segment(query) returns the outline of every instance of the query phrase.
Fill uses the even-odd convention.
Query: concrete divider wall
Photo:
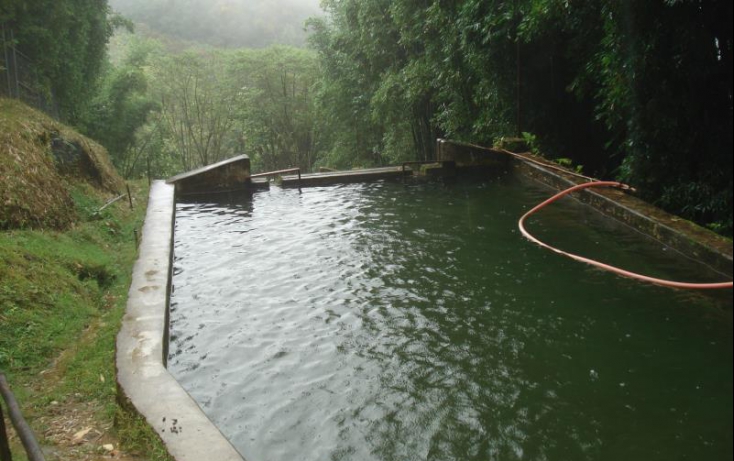
[[[634,196],[615,189],[583,190],[571,196],[591,206],[603,214],[636,230],[656,240],[689,258],[696,260],[725,275],[732,277],[732,241],[691,222],[666,212]],[[558,190],[563,190],[584,181],[574,174],[546,160],[527,154],[508,154],[498,150],[483,148],[469,144],[439,139],[437,149],[442,160],[462,159],[462,166],[469,168],[493,162],[499,162],[498,157],[503,157],[518,177],[529,178]]]
[[[177,195],[241,191],[252,188],[250,168],[250,158],[246,155],[240,155],[169,178],[166,182],[175,186]]]
[[[193,399],[172,376],[164,365],[167,352],[168,306],[175,204],[174,187],[157,180],[152,186],[138,259],[134,267],[133,274],[126,311],[116,343],[116,358],[118,394],[122,403],[142,415],[162,440],[171,455],[178,461],[245,461],[242,457],[203,412]]]

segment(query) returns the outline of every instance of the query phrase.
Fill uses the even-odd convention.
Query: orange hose
[[[672,281],[646,276],[619,268],[574,254],[563,251],[540,241],[529,233],[525,228],[524,224],[526,219],[531,215],[548,205],[569,194],[578,190],[595,187],[611,187],[623,189],[630,189],[630,187],[621,183],[608,181],[595,181],[574,186],[555,195],[536,206],[522,216],[518,223],[519,228],[523,236],[542,247],[567,257],[614,273],[619,275],[641,281],[663,286],[684,289],[733,289],[734,282],[708,283],[692,283]]]

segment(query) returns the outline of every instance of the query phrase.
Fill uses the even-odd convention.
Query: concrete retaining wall
[[[152,186],[138,260],[135,264],[126,312],[117,340],[116,355],[118,394],[123,404],[141,414],[162,440],[170,453],[177,461],[245,461],[242,457],[203,412],[191,397],[170,374],[165,366],[168,335],[168,301],[170,278],[175,204],[174,199],[174,187],[157,180]]]
[[[177,194],[182,195],[238,191],[251,188],[250,159],[245,155],[241,155],[220,162],[178,175],[168,179],[167,183],[175,186]]]

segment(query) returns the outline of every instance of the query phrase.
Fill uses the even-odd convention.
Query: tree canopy
[[[32,60],[30,71],[35,75],[31,77],[42,87],[53,92],[63,118],[77,124],[97,88],[97,83],[103,71],[107,49],[107,43],[115,27],[128,24],[120,16],[111,15],[107,0],[39,0],[31,2],[18,0],[5,0],[0,10],[0,21],[12,30],[18,48]]]
[[[98,137],[105,139],[115,162],[126,176],[140,175],[150,168],[155,175],[172,175],[243,153],[249,155],[256,170],[272,170],[298,166],[306,170],[311,169],[319,156],[320,136],[323,125],[316,117],[312,92],[318,73],[316,54],[309,50],[285,46],[273,46],[263,49],[228,50],[205,48],[192,48],[180,53],[172,53],[154,39],[136,38],[127,42],[123,60],[109,72],[99,99],[95,101],[100,124],[90,124],[100,128]],[[117,119],[116,126],[128,125],[120,130],[105,130],[109,119]]]
[[[357,167],[433,158],[437,136],[486,144],[521,135],[550,158],[563,158],[593,176],[623,180],[638,188],[643,197],[668,210],[732,235],[732,112],[732,3],[721,0],[602,0],[591,2],[558,0],[321,0],[324,14],[308,20],[310,50],[277,45],[256,50],[231,49],[239,46],[262,47],[273,42],[301,43],[303,36],[290,35],[316,1],[110,0],[110,4],[159,32],[208,44],[171,50],[152,39],[130,38],[125,54],[116,53],[114,66],[106,57],[106,44],[116,26],[130,24],[110,11],[107,0],[7,0],[0,11],[0,20],[13,27],[18,47],[36,62],[38,80],[56,94],[64,117],[104,143],[125,175],[138,175],[146,168],[165,175],[239,153],[250,154],[257,168]]]
[[[551,157],[570,158],[594,175],[620,178],[639,188],[645,197],[669,210],[731,234],[732,217],[732,3],[718,0],[680,0],[572,2],[557,0],[323,0],[329,18],[310,20],[312,46],[319,52],[322,69],[317,101],[331,127],[332,157],[361,164],[365,159],[431,158],[435,136],[487,143],[526,132]]]

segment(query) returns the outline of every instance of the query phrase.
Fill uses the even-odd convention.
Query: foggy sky
[[[108,0],[113,9],[136,22],[145,24],[156,31],[174,37],[224,47],[261,47],[276,43],[299,46],[305,43],[306,35],[303,25],[308,18],[322,15],[320,0]]]
[[[169,9],[188,8],[200,8],[202,4],[209,4],[214,7],[219,7],[225,10],[230,8],[236,10],[249,10],[255,5],[263,3],[267,3],[280,10],[285,12],[291,8],[315,15],[320,13],[320,0],[108,0],[108,2],[115,11],[119,11],[124,14],[126,10],[129,11],[136,6],[146,4],[156,4],[167,5]],[[309,16],[304,16],[305,20]]]

